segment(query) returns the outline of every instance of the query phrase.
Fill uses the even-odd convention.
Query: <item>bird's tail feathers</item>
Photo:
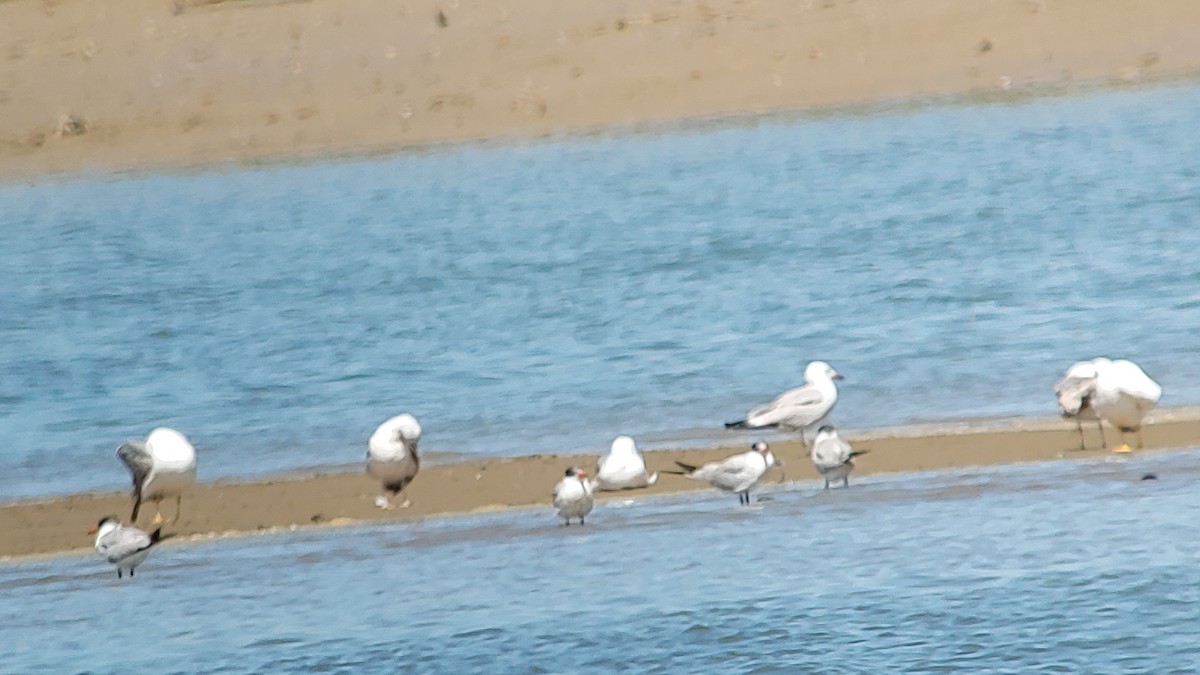
[[[669,470],[664,470],[660,472],[675,475],[688,475],[696,471],[698,467],[682,462],[676,460],[675,463],[676,464],[683,469],[683,471]]]
[[[860,450],[855,450],[851,452],[849,456],[852,458],[869,453],[872,450],[868,449],[858,449]]]
[[[761,429],[776,429],[781,427],[778,423],[762,424],[750,424],[746,419],[734,422],[729,422],[725,423],[725,429],[752,429],[756,430]]]
[[[177,533],[168,533],[164,534],[162,531],[162,527],[159,527],[149,534],[152,547],[166,540],[177,536]]]

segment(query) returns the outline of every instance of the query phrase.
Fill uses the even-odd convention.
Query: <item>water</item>
[[[751,508],[738,507],[733,496],[710,494],[598,507],[584,528],[558,526],[550,510],[340,530],[315,531],[165,548],[151,557],[133,580],[118,581],[106,564],[89,556],[0,566],[0,625],[6,626],[1,672],[611,672],[618,669],[640,672],[1195,672],[1200,656],[1192,628],[1200,592],[1200,510],[1193,489],[1200,476],[1200,450],[1113,459],[1061,462],[956,472],[866,477],[846,491],[820,492],[814,482],[789,486]]]
[[[1187,86],[1006,105],[936,109],[842,119],[793,120],[647,136],[594,138],[515,147],[466,147],[388,159],[183,175],[90,179],[0,187],[0,498],[122,487],[128,479],[111,454],[119,443],[165,423],[187,432],[201,449],[201,477],[236,476],[358,461],[372,428],[397,411],[412,411],[425,425],[426,450],[487,455],[599,449],[620,432],[663,443],[710,442],[723,423],[800,381],[807,360],[825,359],[848,376],[834,422],[858,428],[971,416],[1054,412],[1050,386],[1072,361],[1099,355],[1134,358],[1165,386],[1164,406],[1200,402],[1195,326],[1200,325],[1200,169],[1200,88]],[[66,459],[78,469],[65,481],[56,473]]]

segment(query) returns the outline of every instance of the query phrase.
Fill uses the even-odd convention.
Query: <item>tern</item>
[[[714,487],[726,492],[738,493],[740,504],[750,505],[751,501],[751,492],[773,466],[783,466],[774,456],[767,443],[760,441],[753,444],[750,450],[718,461],[709,462],[699,467],[681,462],[674,462],[684,470],[665,472],[684,476],[694,480],[707,481]]]
[[[592,511],[594,504],[594,482],[587,480],[587,473],[583,468],[571,467],[565,470],[564,476],[556,485],[553,491],[553,505],[557,510],[558,516],[565,519],[565,525],[570,526],[572,518],[579,518],[579,525],[584,525],[584,518]]]
[[[831,481],[841,480],[845,488],[849,486],[848,477],[855,467],[855,457],[868,453],[867,449],[853,450],[849,443],[841,439],[834,427],[827,425],[818,430],[811,453],[811,459],[815,467],[824,479],[824,488],[829,490]]]
[[[88,532],[96,535],[95,550],[117,569],[118,578],[122,578],[125,570],[132,579],[135,570],[147,557],[155,546],[162,540],[161,527],[148,534],[135,527],[122,525],[116,515],[102,517]]]

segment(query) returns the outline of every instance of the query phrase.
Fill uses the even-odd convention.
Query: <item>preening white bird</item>
[[[145,441],[129,441],[121,445],[116,452],[117,457],[125,464],[132,477],[134,502],[130,519],[132,523],[136,523],[142,501],[152,501],[155,505],[154,524],[162,523],[161,500],[171,496],[176,497],[177,509],[173,522],[178,522],[181,512],[182,493],[194,485],[196,478],[196,451],[184,435],[173,429],[161,427],[153,430]]]
[[[1102,358],[1093,360],[1097,370],[1095,392],[1091,400],[1091,404],[1099,418],[1117,428],[1121,432],[1122,444],[1114,452],[1131,452],[1125,438],[1126,433],[1136,433],[1138,438],[1138,449],[1143,448],[1142,426],[1145,416],[1156,406],[1162,395],[1162,388],[1133,362],[1126,360],[1111,361]]]
[[[1095,363],[1088,361],[1074,364],[1066,372],[1063,378],[1054,386],[1061,417],[1076,420],[1080,442],[1080,450],[1087,450],[1082,424],[1083,420],[1094,420],[1101,436],[1102,448],[1107,447],[1102,424],[1092,404],[1095,393],[1097,377],[1097,369]]]
[[[810,456],[814,466],[824,479],[824,488],[829,490],[831,481],[841,480],[844,487],[848,487],[848,477],[855,467],[855,458],[869,452],[867,449],[854,450],[849,443],[839,437],[837,431],[831,426],[827,425],[820,428],[817,433]]]
[[[826,424],[837,402],[838,392],[835,382],[845,377],[823,361],[815,361],[808,364],[805,370],[806,385],[788,391],[780,395],[767,405],[751,410],[743,420],[725,423],[726,429],[747,429],[778,428],[784,431],[798,431],[804,444],[805,434]]]
[[[684,471],[671,471],[665,472],[681,475],[691,479],[705,481],[717,489],[738,494],[740,504],[750,505],[751,501],[751,492],[773,466],[783,466],[774,456],[767,443],[759,441],[753,444],[749,451],[737,454],[718,461],[709,462],[699,467],[681,462],[675,462]]]
[[[403,495],[404,490],[415,479],[420,467],[418,446],[422,431],[420,425],[412,415],[405,413],[389,419],[379,426],[369,439],[366,466],[367,473],[381,482],[381,493],[375,498],[375,505],[382,509],[395,509],[388,496]],[[412,504],[405,496],[399,506],[406,508]]]
[[[638,449],[633,439],[628,436],[619,436],[613,441],[607,454],[600,457],[597,464],[596,484],[599,490],[618,490],[648,487],[657,483],[658,473],[648,474],[644,456]]]
[[[116,515],[101,518],[98,523],[89,530],[89,534],[96,534],[95,547],[96,551],[117,569],[118,578],[122,578],[123,572],[127,571],[130,577],[134,577],[134,571],[146,558],[154,547],[162,540],[161,527],[148,534],[135,527],[127,527],[122,525]]]
[[[571,467],[565,470],[564,476],[556,485],[553,491],[553,505],[557,510],[558,516],[565,519],[565,525],[570,526],[572,518],[579,518],[579,525],[584,525],[584,518],[592,511],[594,504],[594,482],[587,480],[587,473],[583,468]]]

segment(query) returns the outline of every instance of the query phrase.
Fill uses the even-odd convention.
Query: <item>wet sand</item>
[[[445,0],[112,0],[1,0],[0,5],[0,177],[27,178],[55,172],[149,169],[383,153],[447,141],[524,138],[687,120],[946,97],[1020,98],[1031,93],[1191,77],[1200,71],[1200,2],[1185,0],[652,0],[638,3],[566,3],[553,0],[508,0],[484,4]]]
[[[281,529],[337,526],[368,522],[400,521],[432,516],[458,515],[544,505],[545,513],[532,516],[552,521],[555,517],[549,504],[551,490],[567,465],[594,466],[596,455],[578,456],[536,456],[502,459],[485,459],[425,467],[409,490],[412,508],[381,511],[372,504],[379,486],[364,473],[354,472],[236,482],[201,483],[184,501],[180,523],[166,525],[163,530],[176,536],[175,542]],[[1008,421],[904,428],[845,434],[858,447],[872,450],[860,460],[856,475],[938,470],[1034,461],[1066,460],[1110,454],[1099,449],[1080,452],[1074,424],[1050,418],[1027,418]],[[34,555],[86,551],[93,544],[86,530],[102,516],[110,513],[127,516],[131,503],[127,492],[109,492],[12,503],[0,507],[0,559]],[[1146,450],[1187,448],[1200,444],[1200,409],[1160,410],[1145,430]],[[697,464],[746,449],[756,435],[730,432],[728,448],[707,450],[654,451],[645,454],[651,470],[671,469],[675,459]],[[774,453],[785,463],[784,474],[775,473],[774,480],[808,481],[818,490],[817,474],[797,442],[773,442]],[[661,475],[657,484],[649,489],[599,493],[601,500],[637,498],[712,488],[676,475]],[[1089,447],[1100,445],[1094,425],[1087,429]],[[142,525],[147,526],[154,510],[143,506]],[[603,510],[594,514],[594,526],[603,526]],[[175,504],[164,504],[164,516],[172,517]],[[1118,439],[1115,431],[1108,430],[1110,445]],[[714,494],[735,506],[734,497]]]

